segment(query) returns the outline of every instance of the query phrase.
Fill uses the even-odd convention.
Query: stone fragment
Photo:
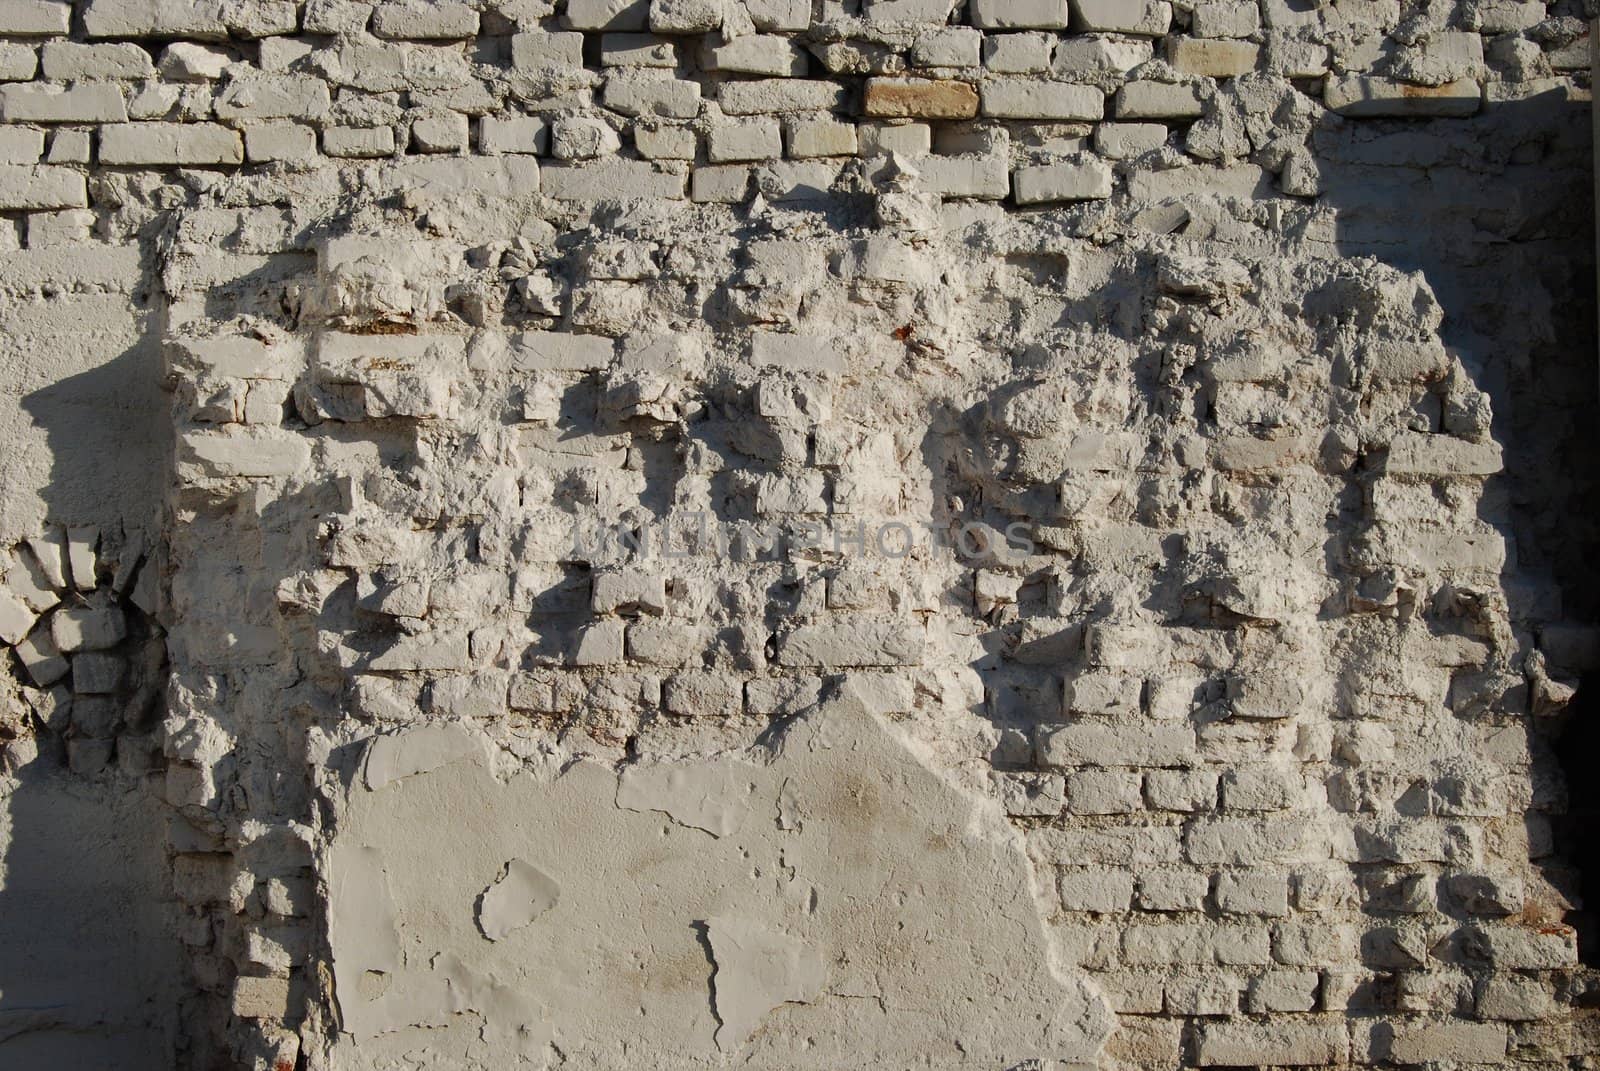
[[[33,683],[40,687],[47,687],[66,676],[70,670],[70,663],[56,647],[48,625],[42,624],[16,645],[14,649]]]
[[[169,44],[162,51],[158,67],[162,79],[167,82],[178,83],[204,83],[220,79],[232,61],[228,53],[224,49],[182,41]]]
[[[115,607],[60,609],[51,618],[51,630],[56,646],[64,652],[103,650],[114,646],[126,636],[126,622],[122,611]]]

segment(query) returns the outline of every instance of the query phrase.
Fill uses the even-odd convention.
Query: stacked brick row
[[[1438,11],[1412,12],[1393,0],[1308,8],[1283,0],[1218,0],[1190,5],[1158,0],[1033,0],[952,7],[948,0],[889,0],[858,5],[781,0],[737,4],[614,2],[560,4],[369,3],[358,0],[150,3],[140,0],[17,0],[0,13],[0,210],[29,213],[25,240],[36,245],[83,233],[114,193],[92,177],[104,171],[316,165],[321,160],[410,160],[446,156],[500,157],[502,181],[559,198],[650,196],[732,202],[751,196],[807,197],[836,183],[846,161],[892,151],[918,161],[944,196],[1035,204],[1108,198],[1118,184],[1119,163],[1158,152],[1209,160],[1256,153],[1295,196],[1318,193],[1315,163],[1285,130],[1270,145],[1241,140],[1234,106],[1259,80],[1292,82],[1306,98],[1348,117],[1459,116],[1542,92],[1587,93],[1587,35],[1575,5],[1527,0],[1467,0]]]

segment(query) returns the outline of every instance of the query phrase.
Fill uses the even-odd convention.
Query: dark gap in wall
[[[1600,779],[1594,776],[1594,756],[1600,753],[1600,673],[1587,673],[1568,711],[1569,723],[1562,733],[1556,751],[1568,789],[1568,812],[1555,820],[1562,854],[1578,872],[1582,908],[1569,914],[1566,920],[1578,930],[1578,950],[1581,963],[1592,967],[1600,966],[1600,869]]]

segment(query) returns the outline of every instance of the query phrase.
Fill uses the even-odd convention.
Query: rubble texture
[[[1589,23],[1578,0],[858,0],[308,0],[8,0],[0,8],[0,344],[13,386],[0,409],[4,780],[0,1064],[147,1068],[1037,1068],[1593,1066],[1600,924],[1584,910],[1584,867],[1594,865],[1585,674],[1598,669]]]

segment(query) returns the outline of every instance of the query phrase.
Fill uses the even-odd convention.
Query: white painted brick
[[[681,199],[685,196],[686,178],[683,174],[658,169],[644,161],[608,160],[585,166],[551,164],[541,169],[545,193],[555,199],[585,201],[647,199]]]
[[[744,5],[757,29],[768,32],[802,31],[811,25],[812,9],[811,0],[744,0]]]
[[[547,125],[543,119],[535,116],[500,116],[486,115],[480,120],[478,150],[486,154],[534,154],[546,151],[548,136]]]
[[[718,87],[718,100],[727,115],[746,115],[804,111],[827,111],[842,105],[845,92],[843,87],[831,82],[797,79],[771,79],[724,83]]]
[[[1105,96],[1096,87],[1032,79],[991,79],[984,82],[982,88],[982,110],[984,115],[992,117],[1062,121],[1098,121],[1104,116]]]
[[[1068,0],[972,0],[969,6],[969,16],[973,25],[986,30],[1027,29],[1065,29],[1069,24]]]
[[[1077,164],[1045,165],[1018,169],[1013,175],[1014,195],[1019,205],[1109,198],[1113,191],[1113,173],[1108,165],[1097,161]]]
[[[414,121],[411,128],[411,144],[414,150],[423,153],[454,153],[463,151],[467,146],[469,134],[467,117],[457,112],[420,118]]]
[[[333,126],[324,129],[322,133],[323,151],[329,156],[343,158],[372,158],[392,155],[397,147],[393,128],[387,126],[371,127],[355,127]]]
[[[698,145],[698,137],[692,128],[685,126],[654,126],[635,124],[633,128],[634,143],[639,154],[647,159],[676,160],[691,161],[695,159]]]
[[[930,152],[932,141],[931,127],[925,123],[863,123],[858,128],[859,154],[864,157],[870,157],[893,153],[916,158]]]
[[[511,40],[512,50],[512,67],[522,70],[582,68],[582,56],[583,34],[574,32],[525,32],[514,35]]]
[[[971,68],[980,65],[985,36],[975,28],[951,26],[922,33],[915,41],[910,54],[911,64],[924,68]]]
[[[1199,92],[1194,86],[1150,81],[1135,81],[1125,84],[1118,92],[1116,98],[1116,116],[1120,119],[1175,119],[1198,118],[1203,112]]]
[[[664,68],[675,69],[679,61],[677,44],[674,39],[653,34],[616,33],[601,35],[601,63],[605,66]]]
[[[89,38],[157,37],[219,39],[227,36],[228,26],[222,15],[223,5],[213,0],[88,0],[83,10],[83,23]]]
[[[51,137],[46,162],[64,164],[86,164],[90,162],[91,154],[91,133],[85,130],[56,130]]]
[[[565,24],[572,30],[606,30],[643,31],[649,27],[649,0],[568,0],[564,17]]]
[[[34,77],[38,67],[37,51],[32,46],[18,42],[0,42],[0,82],[11,81],[27,81]]]
[[[1095,148],[1099,154],[1111,159],[1126,159],[1161,148],[1166,144],[1169,132],[1167,127],[1158,123],[1137,123],[1103,122],[1095,128]]]
[[[66,35],[69,29],[72,10],[70,3],[62,0],[8,0],[0,8],[0,35],[15,36],[45,36]]]
[[[139,166],[240,164],[243,160],[243,144],[237,132],[221,125],[208,123],[185,124],[177,123],[129,123],[103,127],[101,131],[99,155],[101,163]]]
[[[85,207],[89,204],[84,174],[70,168],[47,165],[0,165],[0,209],[17,210],[57,209]]]
[[[1162,36],[1169,31],[1172,20],[1172,4],[1166,0],[1071,0],[1072,27],[1075,31],[1119,33],[1148,36]]]
[[[983,65],[988,71],[996,73],[1037,73],[1047,70],[1051,63],[1056,39],[1055,35],[1042,33],[989,34],[983,41]]]
[[[855,155],[858,148],[857,128],[852,124],[831,119],[791,119],[786,121],[788,152],[791,157],[805,158]]]
[[[467,4],[442,0],[429,0],[425,2],[409,1],[378,4],[374,10],[371,26],[373,34],[378,37],[400,39],[456,39],[476,36],[479,25],[479,13]]]
[[[1196,36],[1204,38],[1241,38],[1250,36],[1260,28],[1260,16],[1259,7],[1255,0],[1214,0],[1196,4],[1192,17],[1192,30]]]
[[[781,129],[777,119],[752,119],[738,122],[724,122],[713,125],[708,132],[708,158],[715,163],[723,163],[777,158],[782,155]]]
[[[707,47],[706,70],[786,77],[799,77],[807,71],[806,54],[787,38],[767,35],[746,35],[715,47]]]
[[[287,122],[274,122],[247,127],[244,133],[246,158],[252,162],[293,161],[302,161],[314,158],[317,153],[316,131],[308,126]]]
[[[605,107],[629,116],[652,116],[680,119],[694,118],[700,113],[702,105],[700,83],[684,79],[679,79],[668,74],[648,71],[629,71],[608,75],[603,94]]]
[[[215,107],[217,118],[225,120],[248,120],[294,118],[315,119],[326,113],[330,105],[329,86],[321,79],[308,76],[285,74],[281,75],[260,75],[250,79],[231,82],[217,97]]]
[[[44,152],[44,132],[38,129],[23,127],[0,127],[0,164],[31,164],[39,162]]]
[[[32,84],[0,86],[0,122],[124,122],[128,115],[122,88],[112,84],[87,84],[68,87]]]
[[[46,78],[61,81],[144,78],[154,74],[154,66],[149,53],[138,45],[127,43],[82,44],[52,41],[45,44],[42,50],[42,70]]]

